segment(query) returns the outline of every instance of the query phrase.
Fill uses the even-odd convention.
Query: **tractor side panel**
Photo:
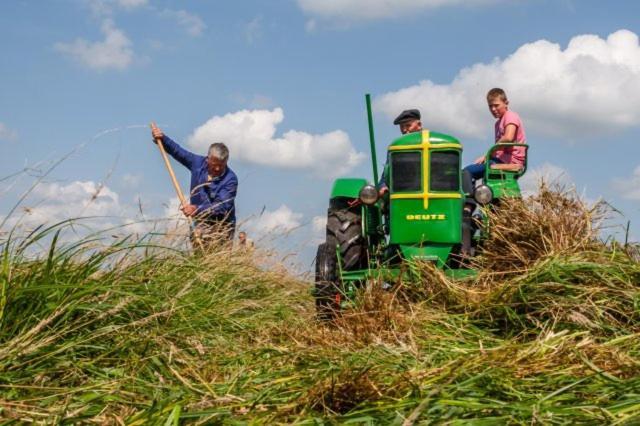
[[[515,174],[507,172],[495,172],[489,174],[489,175],[485,182],[492,190],[494,198],[521,197],[521,190]]]
[[[463,199],[430,199],[425,210],[423,199],[397,199],[391,201],[390,212],[390,244],[421,244],[434,243],[457,244],[461,242],[462,205]]]

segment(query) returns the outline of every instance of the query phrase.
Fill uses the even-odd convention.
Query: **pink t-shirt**
[[[513,111],[507,110],[503,116],[495,122],[495,141],[497,141],[504,135],[506,126],[513,123],[517,128],[514,143],[526,143],[526,138],[523,124],[518,114]],[[497,158],[506,164],[516,164],[524,166],[526,155],[526,151],[525,147],[508,147],[494,151],[494,157]]]

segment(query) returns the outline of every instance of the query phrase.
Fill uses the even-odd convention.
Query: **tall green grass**
[[[562,228],[562,215],[550,209],[536,212],[531,204],[504,207],[503,214],[513,218],[514,209],[528,221],[555,228],[554,238],[536,237],[535,227],[519,229],[528,243],[521,253],[503,253],[499,264],[487,256],[480,260],[481,275],[475,281],[453,282],[424,264],[421,279],[383,292],[374,281],[359,296],[356,306],[330,325],[316,323],[309,285],[283,272],[261,268],[260,253],[239,252],[221,244],[205,255],[193,256],[148,236],[140,240],[125,238],[98,245],[98,236],[63,244],[57,234],[66,223],[19,237],[12,235],[1,241],[0,352],[0,416],[4,422],[132,424],[271,424],[286,423],[309,424],[631,424],[640,422],[640,264],[619,246],[598,242],[593,226],[580,227]],[[492,226],[510,228],[504,217],[496,216]],[[569,229],[578,245],[558,237]],[[46,250],[32,250],[47,241]],[[555,194],[562,199],[572,200],[567,194]],[[541,201],[549,208],[554,200]]]

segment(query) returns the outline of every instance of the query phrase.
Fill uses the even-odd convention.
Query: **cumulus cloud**
[[[312,245],[318,245],[326,241],[326,230],[327,218],[326,214],[321,216],[314,216],[311,221],[311,226],[312,236],[310,241]]]
[[[281,108],[270,110],[243,110],[221,116],[215,116],[194,131],[188,141],[189,145],[204,153],[212,142],[223,141],[229,146],[233,159],[274,167],[309,170],[322,177],[331,178],[346,173],[363,160],[365,155],[355,150],[346,132],[337,130],[317,135],[295,130],[289,130],[280,137],[276,137],[276,128],[284,119],[284,114]]]
[[[321,216],[314,216],[312,219],[312,227],[315,234],[322,234],[323,236],[326,230],[327,218],[326,214]]]
[[[143,178],[141,174],[137,174],[125,173],[122,177],[122,182],[130,189],[138,187],[142,181]]]
[[[413,15],[421,11],[436,9],[449,6],[474,6],[495,3],[501,0],[377,0],[298,0],[298,5],[306,14],[329,20],[353,21],[360,20],[372,20]]]
[[[23,209],[23,215],[18,215],[12,218],[7,224],[12,225],[18,223],[28,226],[35,226],[43,224],[51,224],[70,219],[93,216],[116,216],[121,215],[123,211],[118,194],[106,186],[92,181],[76,181],[66,185],[55,183],[43,183],[35,187],[30,197],[30,201]]]
[[[637,166],[629,177],[621,178],[614,178],[612,181],[612,186],[619,194],[623,198],[631,200],[640,200],[640,166]]]
[[[80,38],[71,43],[57,43],[53,46],[56,50],[73,58],[83,65],[96,70],[107,70],[111,69],[120,70],[125,70],[134,62],[134,53],[131,42],[122,30],[118,29],[111,19],[104,19],[101,30],[105,37],[103,41],[93,42]]]
[[[197,15],[188,12],[184,10],[174,10],[166,9],[160,12],[160,16],[174,20],[189,33],[188,34],[195,37],[201,35],[206,27],[206,26],[202,19]]]
[[[131,11],[147,5],[149,4],[148,0],[86,0],[86,2],[93,13],[96,17],[112,15],[115,10],[122,9],[127,11]]]
[[[558,185],[562,187],[571,188],[575,187],[573,179],[567,170],[559,166],[547,162],[539,166],[528,170],[523,177],[519,179],[519,183],[523,196],[529,196],[537,193],[542,182],[548,185]]]
[[[16,131],[11,129],[7,126],[4,123],[0,122],[0,141],[7,141],[12,142],[16,140],[17,140],[17,133]]]
[[[244,94],[240,93],[234,93],[228,97],[235,103],[244,107],[252,109],[267,109],[272,107],[275,103],[273,99],[266,95],[258,93],[248,96]]]
[[[245,38],[248,44],[252,44],[256,41],[262,37],[262,17],[258,16],[246,24],[245,29]]]
[[[163,217],[171,219],[179,219],[184,217],[180,210],[181,204],[179,198],[175,196],[171,198],[164,204]]]
[[[188,224],[180,211],[177,197],[169,199],[164,205],[164,210],[155,209],[156,213],[149,217],[139,210],[139,199],[131,203],[122,202],[118,193],[103,184],[92,181],[75,181],[67,184],[53,183],[42,183],[35,187],[20,209],[8,217],[0,215],[0,223],[4,222],[3,229],[8,229],[17,226],[29,230],[41,225],[52,225],[66,220],[79,219],[80,227],[75,227],[72,235],[65,234],[64,240],[77,238],[92,232],[114,228],[110,233],[124,235],[134,233],[141,235],[153,232],[165,233],[179,237],[188,234]]]
[[[148,4],[148,0],[117,0],[118,5],[126,9],[132,9],[147,5]]]
[[[277,233],[287,233],[301,226],[301,221],[303,214],[292,211],[289,207],[283,204],[277,209],[272,211],[266,210],[260,216],[249,218],[246,222],[243,227],[247,230],[249,234],[261,236]]]
[[[565,49],[558,44],[543,40],[523,45],[505,59],[498,58],[486,63],[479,63],[461,70],[449,84],[437,84],[429,80],[379,96],[375,101],[376,110],[384,112],[390,119],[406,108],[420,108],[423,114],[423,123],[430,128],[449,132],[462,137],[482,138],[492,136],[492,119],[486,106],[485,95],[490,88],[497,86],[506,89],[513,109],[521,114],[527,130],[536,134],[574,139],[640,126],[640,46],[637,34],[627,30],[620,30],[603,39],[595,35],[580,35],[572,38]]]

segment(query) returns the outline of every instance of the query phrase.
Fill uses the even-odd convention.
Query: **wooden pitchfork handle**
[[[184,208],[187,204],[186,199],[181,189],[174,172],[165,149],[161,138],[155,138],[158,147],[160,151],[166,167],[168,171],[173,185],[182,207]],[[194,231],[194,238],[201,249],[204,249],[204,245],[195,229]],[[187,218],[191,226],[192,221],[191,217],[187,217]],[[152,128],[156,127],[155,122],[150,124]]]

